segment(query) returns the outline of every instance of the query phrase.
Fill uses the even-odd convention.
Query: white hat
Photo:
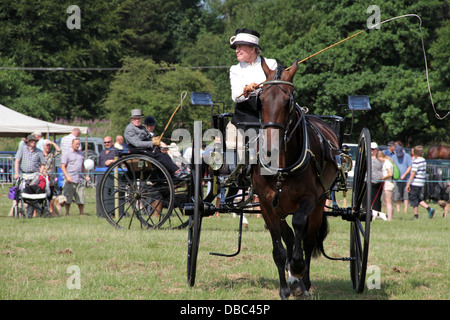
[[[230,39],[230,46],[232,49],[236,49],[236,45],[241,44],[251,45],[256,46],[260,49],[262,48],[259,45],[259,40],[260,34],[256,31],[250,29],[244,28],[240,28],[236,30],[236,36],[232,36]]]
[[[371,149],[378,149],[378,144],[375,142],[371,142]]]

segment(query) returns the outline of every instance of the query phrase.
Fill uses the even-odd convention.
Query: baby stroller
[[[49,217],[49,209],[48,192],[46,192],[46,184],[48,181],[41,175],[36,174],[28,175],[23,174],[23,176],[16,181],[17,190],[15,197],[15,203],[13,209],[13,217],[18,218],[32,218],[35,210],[40,217]]]

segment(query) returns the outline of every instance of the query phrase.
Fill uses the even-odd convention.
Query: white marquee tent
[[[49,138],[52,133],[53,135],[60,134],[70,134],[74,128],[79,128],[82,134],[87,134],[88,130],[88,127],[72,126],[56,124],[49,122],[33,118],[20,113],[6,107],[0,104],[0,137],[25,137],[35,131],[40,131]]]

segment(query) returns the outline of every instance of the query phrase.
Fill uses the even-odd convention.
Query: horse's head
[[[265,144],[269,155],[275,151],[279,151],[279,147],[283,140],[286,136],[294,119],[295,100],[294,85],[292,81],[298,67],[297,59],[289,70],[280,69],[272,70],[268,67],[263,58],[262,60],[262,67],[268,80],[262,84],[262,88],[259,96],[261,112],[261,127],[264,131]],[[277,141],[271,141],[274,137],[278,137]]]

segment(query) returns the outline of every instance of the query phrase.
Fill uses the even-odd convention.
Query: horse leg
[[[273,247],[272,256],[273,254],[273,259],[277,267],[279,277],[280,285],[280,289],[279,293],[282,300],[289,298],[290,292],[286,279],[285,271],[287,258],[287,252],[283,245],[282,241],[282,237],[286,239],[286,226],[290,229],[285,221],[280,222],[276,217],[276,213],[272,212],[270,213],[274,214],[269,217],[265,211],[263,206],[261,207],[264,218],[270,232],[272,240]],[[269,218],[274,216],[275,218]]]
[[[309,296],[309,295],[302,279],[308,273],[310,257],[310,254],[306,254],[306,261],[303,256],[303,240],[308,230],[308,213],[310,213],[314,207],[314,204],[303,200],[298,210],[293,215],[292,223],[295,233],[295,241],[292,256],[289,265],[289,282],[291,286],[291,289],[297,297],[302,295]]]
[[[323,216],[323,208],[325,204],[325,199],[322,202],[318,204],[314,210],[314,212],[309,215],[308,220],[308,227],[307,232],[303,240],[304,251],[305,253],[306,273],[302,279],[305,286],[306,291],[308,292],[311,286],[310,277],[310,267],[311,257],[319,254],[322,244],[328,233],[328,223],[326,217]]]

